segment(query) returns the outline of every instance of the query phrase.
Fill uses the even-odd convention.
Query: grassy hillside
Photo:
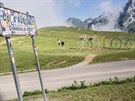
[[[61,68],[73,65],[83,61],[84,57],[91,54],[96,54],[97,56],[98,57],[94,59],[98,59],[100,55],[100,60],[95,60],[93,61],[97,61],[92,63],[100,62],[104,61],[104,62],[108,61],[123,60],[135,59],[135,51],[134,49],[128,50],[123,47],[123,48],[116,51],[115,49],[110,49],[109,43],[110,39],[118,35],[118,36],[124,40],[129,36],[125,33],[111,32],[95,32],[88,30],[80,29],[76,28],[62,27],[47,27],[49,28],[45,28],[39,29],[39,36],[35,37],[39,59],[41,67],[41,69],[48,69]],[[32,46],[31,45],[31,38],[29,37],[14,37],[12,41],[13,48],[14,52],[15,62],[16,60],[17,70],[24,72],[23,71],[23,70],[34,69],[36,68],[35,63]],[[101,49],[97,49],[97,47],[90,47],[84,48],[82,49],[78,48],[77,43],[79,41],[80,35],[85,34],[89,37],[91,37],[95,34],[93,33],[97,33],[98,39],[101,39],[104,34],[105,33],[106,33],[104,47],[106,48]],[[8,55],[7,48],[5,43],[1,44],[0,45],[0,73],[6,72],[10,72],[11,70],[10,63]],[[57,43],[57,39],[64,40],[65,42],[65,46],[64,48],[58,47]],[[115,57],[112,59],[105,58],[105,60],[104,60],[104,56],[109,57],[110,54]],[[4,38],[0,38],[0,43],[4,41]],[[117,53],[121,56],[117,60]]]

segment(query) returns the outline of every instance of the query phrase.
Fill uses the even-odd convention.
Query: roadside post
[[[33,36],[31,36],[33,49],[36,62],[38,74],[39,76],[41,86],[43,98],[44,98],[44,101],[47,101],[47,97],[46,96],[44,87],[42,77],[40,70],[40,66],[38,58],[38,56],[36,48],[35,41]]]
[[[13,51],[11,43],[11,38],[9,37],[5,37],[7,45],[9,56],[12,69],[14,80],[17,92],[18,98],[19,101],[23,101],[23,99],[20,85],[19,80],[16,69],[16,66],[13,54]]]
[[[2,5],[4,4],[0,2],[0,37],[5,37],[5,38],[7,45],[8,52],[10,60],[14,80],[19,101],[23,101],[22,93],[20,84],[18,75],[17,74],[16,65],[13,52],[11,41],[11,37],[14,36],[31,36],[33,49],[36,63],[38,73],[41,87],[42,91],[42,94],[44,101],[47,101],[47,99],[45,91],[43,82],[42,77],[40,70],[40,66],[37,53],[36,48],[34,37],[38,34],[37,32],[36,21],[34,16],[29,15],[28,11],[26,14],[18,11],[7,8]]]

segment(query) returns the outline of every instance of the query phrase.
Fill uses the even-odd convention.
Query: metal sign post
[[[47,101],[47,97],[46,96],[44,87],[42,77],[40,70],[40,66],[38,58],[38,55],[36,49],[35,41],[33,36],[31,36],[33,49],[36,62],[37,68],[38,73],[40,81],[42,91],[42,95],[44,99],[44,101]]]
[[[7,45],[9,56],[12,69],[13,73],[13,75],[14,79],[17,92],[18,98],[19,101],[23,101],[23,99],[20,85],[19,80],[16,69],[16,66],[13,54],[13,49],[12,48],[11,41],[10,37],[5,37]]]
[[[39,63],[36,49],[34,39],[34,35],[35,37],[38,33],[37,32],[36,21],[34,16],[29,15],[28,11],[26,14],[15,10],[13,10],[9,8],[4,7],[4,5],[2,4],[0,4],[0,37],[5,37],[7,44],[10,60],[13,73],[13,75],[18,96],[18,100],[21,101],[23,101],[22,93],[21,90],[18,76],[17,74],[15,61],[13,56],[13,52],[11,44],[11,40],[10,37],[13,36],[31,36],[33,48],[34,53],[37,67],[37,69],[40,81],[42,92],[42,96],[43,94],[44,101],[47,101],[47,96],[46,98],[45,90],[43,84],[42,75],[41,77],[40,67]]]

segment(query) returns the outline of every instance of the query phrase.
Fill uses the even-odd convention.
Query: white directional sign
[[[33,36],[37,35],[37,31],[35,17],[28,14],[25,14],[11,9],[3,7],[0,7],[0,36],[6,36],[4,37],[11,36],[25,36],[30,35],[28,36]]]
[[[37,53],[36,49],[35,44],[34,36],[37,35],[37,31],[35,17],[28,14],[29,13],[25,14],[8,8],[5,8],[2,2],[0,2],[0,36],[4,36],[6,40],[9,56],[12,69],[14,80],[15,84],[18,97],[18,101],[23,101],[22,90],[21,92],[20,84],[17,73],[16,68],[16,64],[14,59],[13,50],[11,43],[11,37],[9,36],[31,36],[33,49],[35,57],[37,69],[40,81],[42,92],[42,94],[44,101],[47,101],[47,99],[44,89],[45,91],[42,78],[40,70],[40,66]]]

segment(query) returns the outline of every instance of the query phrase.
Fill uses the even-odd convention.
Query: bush
[[[58,89],[58,91],[62,91],[71,90],[84,89],[88,87],[93,87],[103,85],[108,85],[121,84],[133,82],[135,82],[135,76],[132,78],[128,78],[125,80],[119,80],[119,78],[118,77],[114,77],[114,79],[113,81],[110,77],[109,81],[104,81],[92,84],[88,85],[85,84],[85,81],[80,81],[80,83],[79,83],[76,81],[74,81],[74,82],[71,86],[67,87],[63,87],[60,89]]]
[[[80,88],[83,89],[87,88],[88,87],[85,83],[85,81],[80,81]]]
[[[135,74],[133,78],[128,78],[125,80],[119,80],[118,76],[117,78],[116,76],[113,81],[110,77],[109,81],[104,81],[92,84],[88,85],[86,85],[85,81],[80,81],[79,83],[76,81],[74,81],[74,82],[71,86],[67,87],[63,87],[59,89],[58,88],[58,92],[62,91],[73,90],[84,89],[88,87],[92,87],[104,85],[112,85],[121,84],[135,82]],[[28,91],[24,92],[23,96],[28,96],[37,95],[43,93],[39,90],[35,90],[34,92],[26,92]],[[45,89],[45,93],[49,93],[49,90],[47,89]]]
[[[30,92],[26,91],[24,92],[23,97],[28,96],[30,96],[42,94],[42,91],[38,90],[34,90],[36,91],[28,91]],[[49,93],[49,90],[45,89],[45,93]]]
[[[85,83],[85,81],[80,81],[79,83],[76,81],[74,81],[74,82],[71,86],[67,87],[63,87],[57,90],[60,91],[71,90],[84,89],[88,87]]]
[[[41,91],[40,90],[36,90],[33,92],[31,91],[27,92],[29,91],[24,92],[23,96],[29,96],[41,94]]]

